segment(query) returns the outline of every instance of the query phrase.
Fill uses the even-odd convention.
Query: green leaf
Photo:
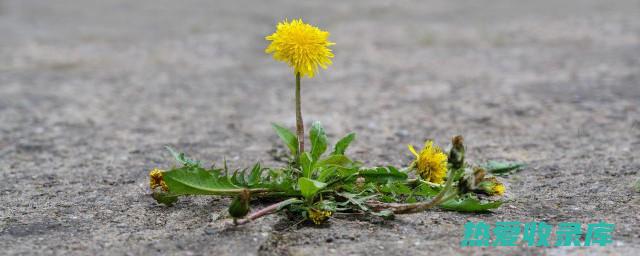
[[[294,157],[298,155],[298,140],[295,134],[286,128],[283,127],[274,123],[272,125],[274,129],[278,135],[284,143],[289,149],[291,153]]]
[[[184,153],[179,153],[177,152],[172,148],[168,146],[164,146],[176,160],[179,163],[183,165],[187,165],[198,166],[200,165],[200,162],[186,157]]]
[[[332,200],[321,200],[313,205],[313,208],[317,209],[322,210],[328,211],[335,212],[338,210],[338,206],[336,202]]]
[[[635,183],[635,191],[639,193],[640,193],[640,177]]]
[[[244,172],[237,171],[230,175],[223,174],[223,169],[215,169],[207,170],[203,168],[194,166],[184,166],[184,167],[173,169],[163,173],[163,178],[168,187],[170,195],[234,195],[239,193],[246,188],[251,192],[280,192],[291,193],[293,189],[290,183],[285,180],[273,178],[271,179],[262,179],[258,182],[254,184],[250,184],[246,181]]]
[[[320,122],[316,121],[312,125],[310,133],[311,147],[311,156],[313,160],[317,160],[327,149],[328,140],[325,131]]]
[[[481,165],[481,167],[487,171],[487,172],[498,175],[506,175],[513,172],[517,171],[525,167],[526,165],[525,163],[519,162],[497,161],[491,160],[486,163]]]
[[[418,196],[429,197],[436,196],[442,189],[442,187],[437,187],[431,186],[427,184],[422,183],[415,188],[413,192],[413,195]]]
[[[174,169],[163,173],[164,180],[168,186],[169,190],[172,194],[183,195],[189,194],[194,195],[198,194],[203,195],[214,195],[235,194],[242,191],[243,187],[233,183],[234,178],[231,178],[225,175],[221,175],[220,172],[208,171],[203,168],[194,168],[184,167],[182,168]]]
[[[412,190],[406,185],[401,182],[390,182],[380,186],[380,191],[385,193],[389,193],[395,196],[400,195],[408,195],[412,193]]]
[[[298,184],[302,195],[305,199],[310,200],[315,196],[317,192],[324,188],[327,184],[325,183],[310,179],[303,177],[302,177],[298,179]]]
[[[444,202],[439,205],[443,209],[456,211],[463,212],[486,212],[492,209],[497,208],[503,203],[500,201],[482,202],[476,198],[472,197],[466,197],[464,198],[452,199]]]
[[[260,181],[262,170],[260,164],[261,163],[256,163],[252,169],[250,173],[248,181],[248,185],[251,186],[257,185]]]
[[[316,168],[331,166],[333,166],[348,167],[352,162],[349,158],[343,155],[332,155],[318,161],[315,165]]]
[[[345,192],[341,193],[338,193],[338,195],[343,197],[348,200],[346,202],[338,203],[342,206],[346,206],[347,204],[351,204],[358,207],[361,211],[369,212],[370,210],[366,204],[366,202],[373,199],[377,197],[379,195],[373,194],[374,195],[361,196],[361,194],[357,194]]]
[[[385,167],[377,167],[369,169],[364,169],[360,170],[359,174],[366,179],[367,182],[385,183],[393,181],[397,181],[406,180],[408,177],[408,175],[391,166]]]
[[[279,211],[291,205],[296,204],[302,204],[303,202],[302,200],[295,198],[291,198],[286,200],[285,200],[279,203],[276,211]]]
[[[309,178],[311,177],[314,166],[313,160],[309,152],[304,152],[300,157],[300,163],[302,170],[302,176],[305,177]]]
[[[327,165],[321,168],[318,168],[317,175],[316,179],[323,182],[327,182],[330,180],[338,180],[343,179],[343,182],[340,183],[344,185],[346,181],[347,182],[351,182],[351,177],[355,178],[358,171],[358,166],[349,166],[349,167],[334,165]]]
[[[171,206],[178,200],[177,196],[166,193],[157,192],[153,192],[152,195],[153,198],[159,203],[163,204],[167,206]]]
[[[349,134],[339,140],[334,147],[334,151],[333,151],[332,155],[344,155],[346,150],[352,141],[355,139],[356,135],[355,133],[349,133]]]
[[[247,184],[247,182],[245,180],[245,174],[246,170],[237,170],[236,172],[235,170],[232,176],[233,182],[234,180],[236,184]]]

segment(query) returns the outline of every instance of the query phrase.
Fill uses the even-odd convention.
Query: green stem
[[[301,106],[301,76],[299,72],[296,75],[296,92],[295,96],[296,112],[296,125],[298,145],[298,157],[304,152],[304,125],[302,117]]]

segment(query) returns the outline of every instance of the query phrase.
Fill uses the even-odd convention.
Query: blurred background
[[[198,1],[192,0],[172,1],[0,0],[0,201],[0,247],[12,253],[100,252],[145,254],[182,252],[232,254],[359,254],[422,254],[426,247],[442,254],[460,254],[458,242],[467,214],[436,212],[407,218],[383,228],[368,223],[337,221],[328,229],[303,228],[294,232],[283,231],[277,216],[240,231],[220,231],[212,214],[225,209],[223,199],[194,198],[169,210],[158,206],[148,196],[147,171],[153,167],[168,168],[174,164],[163,146],[168,145],[210,163],[228,159],[233,167],[246,167],[256,161],[278,165],[278,155],[284,152],[269,123],[276,122],[294,128],[293,77],[290,68],[265,54],[266,37],[280,20],[299,18],[330,32],[335,55],[334,64],[312,79],[303,79],[303,113],[308,126],[314,120],[322,121],[332,141],[353,130],[359,135],[350,152],[354,158],[369,164],[407,165],[411,160],[406,144],[421,145],[425,139],[433,139],[445,148],[453,134],[465,135],[470,160],[504,159],[528,162],[530,168],[507,182],[511,203],[493,215],[477,217],[489,222],[496,219],[564,221],[604,219],[617,224],[614,252],[629,253],[638,250],[638,196],[630,191],[628,183],[638,177],[640,133],[640,0],[594,1],[584,0],[502,1]]]

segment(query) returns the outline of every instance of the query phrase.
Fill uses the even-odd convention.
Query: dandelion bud
[[[248,213],[250,209],[249,205],[250,201],[250,193],[248,189],[244,189],[241,193],[234,198],[228,210],[231,217],[233,217],[235,223],[237,219],[245,217]]]
[[[485,194],[490,196],[497,195],[503,195],[505,191],[505,187],[496,177],[488,175],[484,169],[476,167],[472,169],[467,168],[460,183],[460,187],[463,191],[472,191],[478,193]]]
[[[452,138],[452,146],[449,153],[448,161],[451,165],[454,170],[461,168],[464,166],[464,161],[465,149],[463,143],[463,137],[460,135],[458,135]]]

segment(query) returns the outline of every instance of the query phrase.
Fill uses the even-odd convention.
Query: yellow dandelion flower
[[[426,141],[423,149],[418,153],[411,144],[408,146],[410,151],[417,157],[413,164],[416,171],[422,178],[430,182],[440,184],[444,183],[444,179],[446,175],[447,169],[447,157],[438,146],[433,144],[433,141]]]
[[[332,211],[319,210],[311,208],[307,211],[309,219],[314,223],[314,224],[319,225],[332,215]]]
[[[334,56],[332,52],[328,47],[335,43],[328,41],[329,33],[311,25],[304,23],[301,18],[297,20],[280,22],[277,26],[276,32],[264,38],[272,43],[265,49],[265,53],[272,54],[275,60],[286,62],[290,66],[294,68],[294,73],[303,76],[313,77],[318,67],[319,66],[325,69],[332,64],[331,60]]]
[[[155,168],[149,173],[150,177],[150,187],[152,190],[160,186],[162,190],[166,192],[167,190],[168,192],[168,187],[167,185],[163,179],[163,171],[159,169]]]

